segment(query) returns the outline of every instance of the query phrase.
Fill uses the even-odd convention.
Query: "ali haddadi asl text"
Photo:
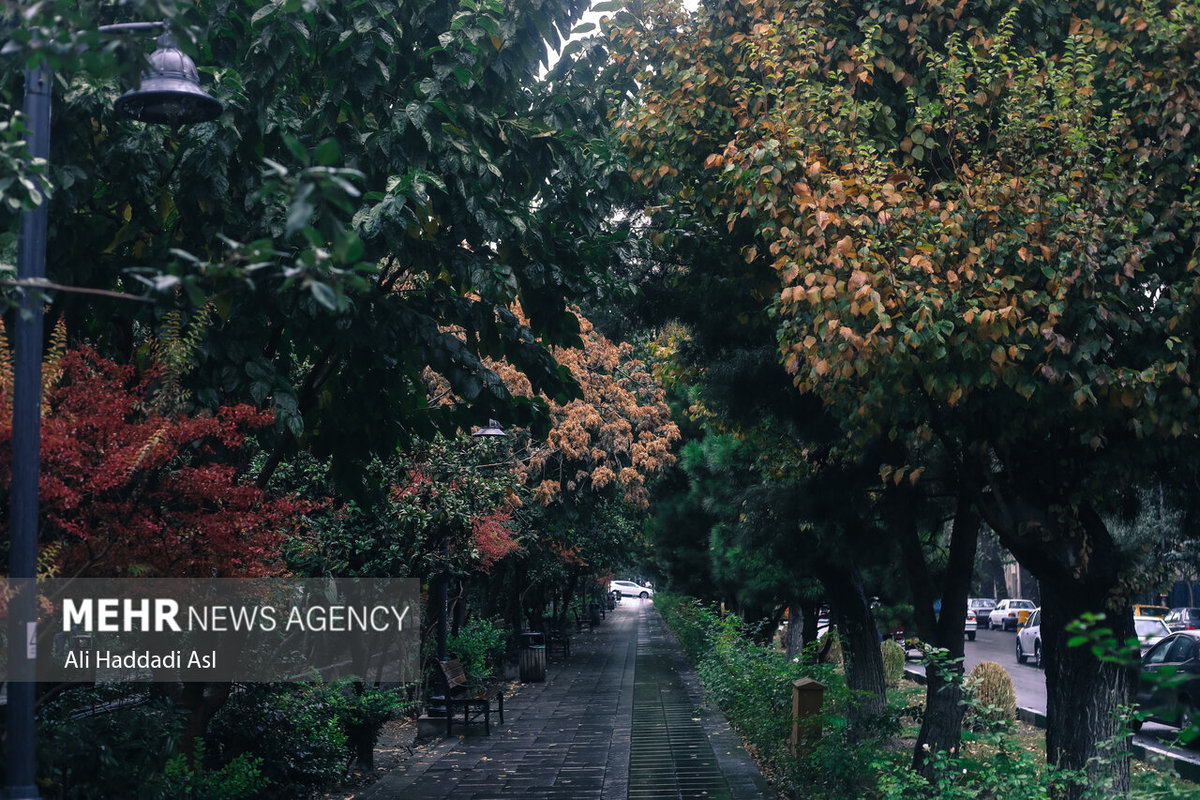
[[[117,653],[108,650],[98,651],[81,650],[68,652],[64,659],[64,669],[131,670],[177,670],[181,668],[194,669],[215,669],[217,665],[217,651],[190,651],[187,659],[183,658],[182,651],[174,650],[164,655],[145,651],[141,652]]]

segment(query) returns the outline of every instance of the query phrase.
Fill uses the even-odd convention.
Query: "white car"
[[[996,605],[996,601],[994,598],[974,597],[968,597],[968,608],[976,612],[977,617],[981,618],[987,615]]]
[[[1025,624],[1029,616],[1036,607],[1032,601],[1021,599],[1003,599],[988,613],[988,629],[999,627],[1004,630],[1017,630]]]
[[[609,583],[608,589],[609,593],[618,592],[623,596],[638,597],[645,599],[653,597],[654,591],[651,587],[644,586],[632,581],[618,580],[614,580]]]
[[[1154,645],[1171,633],[1170,629],[1163,618],[1159,617],[1134,615],[1135,630],[1139,640],[1140,650],[1140,655],[1144,656]]]
[[[1031,655],[1034,660],[1034,665],[1040,668],[1042,664],[1042,644],[1040,636],[1040,608],[1036,608],[1030,614],[1025,625],[1018,629],[1016,639],[1016,658],[1018,662],[1024,664]]]
[[[968,640],[975,641],[978,627],[978,621],[975,609],[967,608],[964,626],[964,632]]]

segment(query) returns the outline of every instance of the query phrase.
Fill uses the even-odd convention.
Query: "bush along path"
[[[912,771],[911,751],[922,713],[923,692],[903,684],[889,692],[888,711],[867,731],[847,727],[848,709],[854,698],[846,687],[840,663],[817,663],[817,647],[791,661],[773,647],[759,645],[745,636],[742,620],[686,598],[659,593],[654,600],[694,665],[707,697],[717,704],[783,796],[805,800],[840,800],[851,797],[873,800],[1040,800],[1061,795],[1069,788],[1089,800],[1112,800],[1112,787],[1090,783],[1085,772],[1054,769],[1046,765],[1044,734],[1014,722],[1011,686],[1002,668],[966,679],[963,689],[967,713],[961,748],[926,753],[932,778]],[[788,750],[792,681],[802,677],[814,678],[827,686],[821,720],[822,738],[797,757]],[[1136,769],[1127,799],[1196,798],[1196,786],[1160,769]],[[1123,739],[1106,748],[1113,758],[1119,757]],[[836,646],[825,651],[827,660],[838,661]],[[938,668],[939,652],[930,652],[931,668]]]

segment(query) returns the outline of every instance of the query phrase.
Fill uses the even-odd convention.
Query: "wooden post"
[[[826,685],[810,678],[803,678],[793,681],[792,731],[788,747],[794,756],[806,750],[821,737],[821,716]]]

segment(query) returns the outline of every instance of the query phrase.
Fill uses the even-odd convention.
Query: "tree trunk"
[[[354,730],[349,737],[354,750],[356,764],[365,771],[373,771],[374,764],[375,730]]]
[[[1096,512],[1088,507],[1076,507],[1074,517],[1065,520],[1018,496],[1007,496],[993,483],[992,492],[982,497],[986,518],[1006,546],[1040,581],[1043,601],[1041,629],[1047,688],[1047,763],[1086,775],[1086,780],[1067,783],[1056,795],[1057,800],[1079,800],[1088,787],[1102,787],[1113,796],[1123,796],[1130,787],[1129,741],[1116,739],[1124,732],[1117,712],[1131,701],[1134,678],[1131,668],[1098,661],[1087,646],[1070,648],[1066,625],[1086,614],[1105,614],[1105,623],[1120,642],[1134,635],[1125,575],[1129,562]]]
[[[821,578],[832,604],[837,612],[839,635],[842,644],[847,686],[853,695],[847,725],[857,735],[863,735],[875,728],[886,708],[886,688],[878,633],[859,569],[854,564],[844,565],[826,561],[820,566]]]
[[[983,583],[980,588],[982,594],[999,600],[1008,598],[1007,586],[1004,573],[1002,547],[994,532],[988,530],[980,537],[979,550],[980,569]]]
[[[233,684],[225,682],[221,683],[188,682],[181,684],[178,688],[175,701],[177,707],[185,710],[184,723],[180,744],[180,751],[190,759],[194,754],[197,741],[203,740],[207,732],[209,722],[228,700],[232,691]]]
[[[450,636],[457,637],[466,623],[468,610],[467,608],[465,582],[457,579],[451,587],[450,613],[451,625]]]
[[[1059,797],[1069,800],[1079,798],[1087,787],[1106,787],[1106,796],[1125,796],[1130,788],[1130,765],[1128,755],[1117,757],[1128,750],[1128,737],[1119,718],[1121,707],[1131,701],[1134,677],[1130,668],[1097,660],[1088,647],[1067,647],[1070,635],[1064,626],[1086,613],[1105,608],[1107,599],[1118,588],[1114,586],[1081,586],[1077,583],[1043,579],[1042,640],[1047,692],[1047,758],[1049,763],[1068,770],[1086,770],[1087,779],[1084,785],[1066,787]],[[1104,625],[1112,629],[1116,639],[1122,642],[1135,635],[1128,604],[1118,611],[1108,610]]]
[[[963,489],[958,496],[955,517],[951,528],[948,561],[942,573],[935,578],[927,562],[916,521],[910,513],[902,523],[902,550],[914,600],[914,614],[918,636],[935,647],[946,649],[947,663],[941,666],[926,664],[926,710],[914,750],[913,768],[930,779],[934,777],[927,759],[932,753],[947,752],[960,747],[962,724],[965,710],[961,703],[964,648],[963,642],[966,613],[981,520],[970,495]],[[939,597],[942,601],[940,614],[934,614],[934,603]],[[911,511],[911,504],[903,503],[902,508]]]
[[[801,647],[805,647],[817,641],[819,636],[818,629],[821,605],[818,601],[806,601],[799,604],[799,608],[803,616],[802,638]]]
[[[805,646],[817,640],[817,624],[819,613],[819,604],[814,602],[794,601],[789,606],[789,618],[785,648],[786,657],[790,660],[799,657],[803,657]]]

